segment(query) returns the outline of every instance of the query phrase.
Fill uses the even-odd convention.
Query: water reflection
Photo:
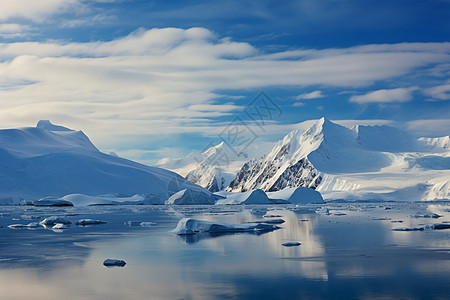
[[[429,207],[425,204],[388,205],[358,204],[328,204],[329,214],[317,214],[315,206],[296,209],[289,207],[227,207],[223,209],[215,207],[156,207],[90,208],[86,210],[68,209],[61,211],[38,210],[34,212],[0,208],[0,290],[2,299],[182,299],[219,299],[223,298],[254,299],[312,298],[316,299],[397,298],[426,299],[442,297],[450,293],[450,270],[449,237],[450,231],[398,232],[391,230],[400,226],[412,226],[436,222],[412,217],[418,211],[428,209],[443,215],[439,222],[450,221],[447,204]],[[179,237],[168,233],[182,217],[193,217],[204,220],[227,223],[241,223],[264,220],[269,214],[285,220],[282,229],[260,235],[246,233],[218,235],[207,234]],[[59,234],[49,230],[13,230],[5,227],[31,214],[42,217],[59,214],[73,221],[84,218],[102,219],[109,222],[103,226],[84,228],[73,226]],[[107,258],[123,259],[128,264],[123,268],[106,269],[101,263]],[[129,220],[157,223],[151,227],[123,226]],[[302,244],[297,247],[283,247],[282,243],[296,241]],[[391,223],[401,219],[404,223]]]

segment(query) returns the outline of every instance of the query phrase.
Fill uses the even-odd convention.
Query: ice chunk
[[[55,224],[52,228],[52,229],[56,230],[55,229],[57,230],[68,229],[68,226],[66,224],[60,223]]]
[[[56,216],[53,216],[46,218],[38,224],[45,226],[52,226],[58,223],[65,224],[71,224],[71,222],[63,218]]]
[[[275,225],[260,223],[233,224],[219,223],[204,221],[191,218],[182,218],[178,223],[177,227],[170,232],[180,235],[189,235],[206,232],[213,233],[222,233],[245,232],[264,232],[271,231],[281,228]]]
[[[73,206],[73,204],[69,201],[51,197],[46,197],[39,200],[33,202],[33,205],[36,206]]]
[[[301,243],[299,242],[288,242],[281,244],[286,247],[292,247],[301,245]]]
[[[188,188],[190,189],[185,189],[178,192],[171,196],[166,202],[166,204],[185,205],[211,205],[215,203],[219,197],[206,190],[202,189],[192,189]]]
[[[126,262],[122,260],[116,259],[106,259],[103,263],[104,266],[109,267],[124,267],[126,264]]]
[[[432,228],[437,230],[450,229],[450,224],[435,224],[431,226],[433,227]]]
[[[424,227],[418,227],[416,228],[398,228],[392,229],[395,231],[423,231],[424,229]]]
[[[273,224],[281,224],[286,222],[282,219],[271,219],[269,220],[265,220],[260,222],[260,223]]]
[[[74,224],[80,226],[96,225],[108,223],[105,221],[90,219],[81,219]]]
[[[438,218],[442,217],[442,216],[435,213],[418,213],[413,217],[418,218]]]
[[[140,225],[142,227],[150,227],[157,224],[158,223],[150,222],[141,222]]]

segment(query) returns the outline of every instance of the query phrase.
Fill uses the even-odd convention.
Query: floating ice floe
[[[81,219],[75,223],[75,225],[82,226],[95,225],[104,224],[108,223],[106,221],[90,219]]]
[[[71,222],[63,218],[56,216],[53,216],[46,218],[38,224],[45,226],[52,226],[58,223],[65,224],[71,224]]]
[[[287,243],[283,243],[282,246],[289,247],[299,246],[302,244],[299,242],[285,242]]]
[[[424,231],[425,228],[423,227],[418,227],[416,228],[398,228],[392,229],[395,231]]]
[[[135,226],[146,227],[150,227],[157,224],[158,223],[150,222],[133,221],[127,221],[129,222],[125,222],[124,225],[129,226]]]
[[[275,230],[281,228],[277,226],[272,224],[256,223],[234,224],[218,223],[206,221],[199,220],[191,218],[182,218],[178,223],[177,227],[173,230],[171,232],[175,234],[182,235],[190,235],[198,233],[224,233],[247,232],[266,232]]]
[[[122,260],[116,259],[106,259],[103,263],[104,266],[111,267],[124,267],[126,264],[126,262]]]

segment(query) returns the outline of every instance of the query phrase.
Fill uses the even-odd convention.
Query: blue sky
[[[450,88],[450,22],[448,16],[450,0],[412,1],[324,0],[278,1],[201,1],[18,0],[0,2],[0,128],[32,126],[40,119],[49,119],[56,123],[86,132],[100,149],[115,151],[124,156],[151,163],[165,156],[176,157],[220,141],[219,135],[237,116],[256,132],[260,141],[274,141],[293,129],[306,127],[304,121],[325,116],[348,126],[358,123],[369,124],[390,124],[405,129],[417,136],[437,136],[450,134]],[[280,116],[274,116],[262,129],[244,113],[245,107],[263,90],[284,113]]]

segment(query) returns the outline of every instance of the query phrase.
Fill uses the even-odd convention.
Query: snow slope
[[[59,197],[69,194],[100,195],[107,194],[133,195],[138,194],[160,196],[162,202],[174,193],[187,187],[200,188],[188,182],[180,176],[170,171],[154,167],[146,166],[132,161],[102,153],[96,148],[82,131],[76,131],[52,124],[48,121],[40,121],[35,128],[25,128],[0,130],[0,203],[16,203],[22,199],[35,200],[48,196]]]
[[[264,151],[265,147],[260,144],[256,145],[250,145],[250,147],[244,150],[231,148],[223,142],[209,148],[203,152],[193,152],[189,154],[184,158],[172,160],[168,159],[163,159],[157,166],[168,169],[178,173],[185,177],[189,181],[205,188],[213,192],[225,189],[230,183],[237,172],[245,162],[254,157],[261,155]]]

